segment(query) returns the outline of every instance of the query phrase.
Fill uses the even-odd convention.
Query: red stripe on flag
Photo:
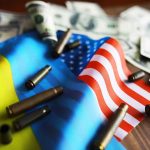
[[[119,55],[121,59],[121,61],[122,67],[125,72],[125,74],[130,75],[131,74],[128,68],[127,69],[125,58],[124,53],[121,46],[118,41],[112,38],[109,39],[105,42],[111,45],[117,49],[115,50],[117,50]]]

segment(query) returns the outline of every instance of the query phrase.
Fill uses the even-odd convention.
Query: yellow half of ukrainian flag
[[[5,57],[1,56],[0,57],[0,126],[5,123],[9,124],[10,126],[12,123],[12,119],[8,118],[6,112],[6,107],[11,104],[16,102],[19,101],[19,100],[16,94],[13,82],[11,70],[10,65],[8,61]],[[13,140],[11,144],[5,145],[1,145],[0,143],[0,150],[38,150],[40,149],[39,145],[32,131],[31,127],[27,127],[27,128],[23,130],[20,132],[13,133]]]

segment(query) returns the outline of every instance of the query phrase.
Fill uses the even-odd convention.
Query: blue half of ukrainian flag
[[[16,102],[58,85],[64,86],[64,94],[50,102],[46,103],[50,107],[52,111],[49,115],[28,127],[19,132],[13,133],[13,142],[6,146],[0,145],[0,150],[40,150],[38,149],[47,150],[84,150],[88,149],[89,144],[95,135],[97,130],[103,123],[103,119],[100,114],[98,103],[94,94],[90,88],[84,83],[78,80],[76,76],[72,73],[66,64],[62,62],[60,58],[56,59],[52,59],[51,56],[52,49],[50,45],[41,41],[36,32],[31,32],[11,39],[0,44],[0,124],[7,123],[11,124],[13,120],[8,118],[7,119],[5,108],[9,105]],[[27,79],[32,76],[45,65],[52,65],[52,70],[32,91],[28,91],[24,88],[24,84]],[[114,138],[113,138],[107,148],[109,150],[121,150],[125,148]],[[92,40],[85,36],[83,36],[83,41],[86,37],[92,44]],[[104,43],[108,38],[102,38]],[[78,35],[74,34],[73,36],[75,39]]]

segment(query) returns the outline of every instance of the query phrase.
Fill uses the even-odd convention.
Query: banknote
[[[138,46],[134,43],[128,40],[123,39],[125,38],[120,37],[116,37],[115,36],[116,40],[117,38],[120,43],[124,51],[125,55],[128,53],[133,53],[131,52],[138,48]]]
[[[125,54],[127,55],[125,56],[127,61],[131,63],[133,65],[140,69],[146,71],[144,72],[150,73],[150,63],[149,59],[140,55],[140,51],[139,48],[135,49]]]
[[[141,29],[140,25],[136,22],[135,23],[132,19],[118,18],[118,31],[120,35],[123,35],[129,37],[129,36],[134,34],[134,35],[138,36],[137,39],[138,40],[135,40],[135,44],[136,43],[140,41],[136,41],[139,40],[141,33]]]
[[[145,71],[145,72],[150,73],[150,60],[147,58],[142,56],[140,52],[140,47],[141,47],[140,43],[135,44],[135,43],[129,40],[125,40],[124,36],[123,38],[119,37],[116,37],[119,41],[124,51],[126,60],[133,65],[138,68]]]
[[[2,42],[10,38],[20,34],[20,30],[18,26],[0,26],[0,42]]]
[[[23,33],[33,28],[34,27],[28,15],[26,14],[24,14],[12,12],[1,10],[0,11],[0,42],[5,41],[3,40],[7,40],[7,39],[12,37]]]
[[[143,8],[136,6],[135,6],[128,9],[121,13],[118,19],[118,31],[120,35],[124,35],[129,38],[128,39],[128,40],[134,42],[136,44],[140,42],[140,37],[146,33],[147,35],[147,31],[150,30],[150,21],[149,17],[150,15],[149,11]]]
[[[66,4],[68,10],[78,13],[83,13],[88,15],[89,14],[90,14],[96,17],[97,16],[107,16],[107,15],[103,9],[96,3],[91,2],[75,1],[67,1]]]
[[[100,32],[96,30],[99,30],[98,25],[99,27],[99,24],[97,24],[102,22],[102,20],[100,19],[104,18],[106,19],[108,17],[104,10],[97,4],[92,2],[88,2],[74,1],[67,1],[66,4],[68,10],[73,13],[71,17],[71,22],[72,28],[82,31],[86,31],[95,32],[101,33]],[[103,23],[103,29],[105,25]],[[106,30],[101,29],[104,31]]]
[[[51,5],[43,1],[29,1],[31,2],[27,2],[25,5],[27,11],[30,16],[31,19],[36,28],[36,29],[40,35],[42,40],[47,41],[47,40],[54,44],[56,43],[58,39],[57,40],[56,30],[53,17],[52,13],[53,14]]]
[[[24,18],[24,15],[23,14],[19,14],[6,11],[0,11],[0,24],[1,26],[15,24],[19,24],[21,18],[21,21],[23,16]]]
[[[94,27],[95,29],[94,22],[93,18],[95,17],[89,15],[88,18],[86,14],[82,13],[80,13],[80,15],[79,13],[77,17],[75,22],[75,20],[73,21],[72,19],[73,23],[72,21],[72,26],[77,29],[80,30],[89,31],[87,30],[91,31],[93,30]]]
[[[93,27],[92,32],[99,34],[99,33],[111,36],[118,35],[118,19],[117,17],[113,17],[109,16],[107,17],[96,17],[93,19],[94,29]]]
[[[149,58],[150,58],[150,37],[148,36],[142,36],[140,40],[140,53],[141,55],[146,57]]]
[[[52,9],[53,13],[53,17],[55,24],[55,25],[65,27],[71,27],[71,17],[72,17],[74,13],[67,9],[66,8],[66,7],[54,4],[51,4]]]
[[[99,18],[95,18],[92,16],[88,17],[84,14],[81,15],[77,17],[79,18],[75,20],[77,21],[75,21],[71,22],[72,28],[77,30],[80,31],[84,31],[89,32],[96,35],[113,36],[118,35],[118,29],[116,20],[113,20],[111,17],[106,19]],[[106,21],[103,21],[104,20]]]
[[[0,10],[0,26],[9,26],[7,25],[12,26],[10,25],[24,26],[25,30],[27,30],[31,28],[33,28],[33,24],[30,19],[28,15],[27,14],[11,12],[2,10]]]
[[[120,12],[120,17],[123,18],[129,19],[133,19],[133,21],[138,21],[138,23],[139,23],[144,26],[145,26],[150,23],[150,16],[149,18],[150,14],[150,11],[146,9],[139,6],[132,6],[134,7],[130,7],[130,8],[126,10],[121,13]]]
[[[150,52],[149,51],[150,41],[149,43],[150,29],[150,11],[144,8],[138,6],[134,6],[126,10],[120,14],[118,24],[119,35],[121,35],[126,42],[125,42],[122,45],[125,52],[125,56],[127,61],[131,63],[133,65],[149,73],[150,73],[150,59],[146,58],[145,56],[149,57]],[[126,44],[126,48],[125,46]]]

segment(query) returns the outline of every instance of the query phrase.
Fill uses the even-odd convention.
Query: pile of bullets
[[[18,102],[11,105],[6,108],[6,111],[9,117],[14,117],[22,115],[22,116],[17,119],[14,121],[13,122],[13,129],[14,131],[18,131],[22,129],[28,125],[39,119],[44,117],[50,113],[51,112],[50,108],[46,105],[39,108],[34,108],[44,103],[52,100],[56,97],[61,95],[63,92],[63,87],[61,86],[57,86],[52,88],[51,88],[38,94],[23,100]],[[51,69],[51,66],[47,65],[39,71],[30,79],[25,83],[26,88],[31,90],[32,89],[48,74]],[[1,143],[4,144],[9,144],[12,140],[12,131],[10,126],[6,124],[5,124],[0,127],[0,135]],[[21,114],[29,110],[31,110],[32,111],[24,114],[24,115]]]

